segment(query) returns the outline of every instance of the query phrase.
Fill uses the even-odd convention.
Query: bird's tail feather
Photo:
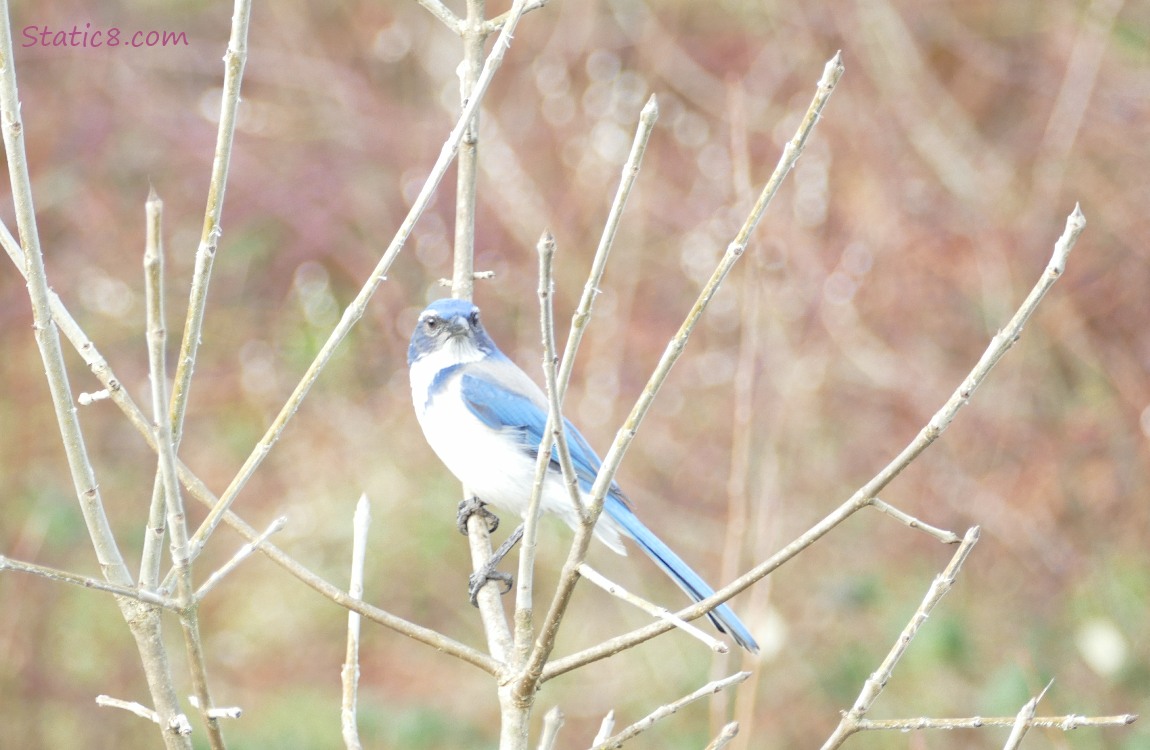
[[[715,591],[675,553],[640,521],[621,500],[608,496],[604,510],[621,528],[625,534],[635,540],[644,551],[696,602],[711,596]],[[721,604],[708,613],[708,617],[721,632],[729,633],[739,645],[754,653],[759,651],[758,645],[746,627],[726,604]]]

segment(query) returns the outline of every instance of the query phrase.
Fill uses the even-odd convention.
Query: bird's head
[[[479,308],[468,301],[448,298],[435,301],[420,314],[411,338],[408,353],[408,365],[429,354],[446,350],[456,361],[476,361],[498,351],[481,324]]]

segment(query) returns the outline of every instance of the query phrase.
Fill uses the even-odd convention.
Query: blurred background
[[[977,523],[983,535],[951,593],[923,629],[872,712],[873,718],[1010,715],[1053,679],[1039,714],[1147,714],[1150,689],[1148,438],[1150,434],[1150,187],[1150,5],[1119,0],[934,3],[886,0],[827,3],[553,2],[523,20],[482,112],[476,267],[496,273],[475,292],[491,334],[529,373],[540,373],[534,242],[549,227],[558,241],[556,310],[563,341],[643,103],[655,93],[661,112],[580,355],[565,409],[602,453],[792,135],[827,60],[841,48],[846,71],[807,147],[642,426],[618,477],[642,518],[711,581],[721,585],[803,532],[895,456],[951,393],[1038,278],[1076,201],[1089,221],[1064,273],[1015,346],[941,440],[886,490],[884,500],[959,535]],[[180,457],[218,494],[245,459],[393,235],[438,153],[458,109],[459,40],[413,1],[256,4],[220,245]],[[232,6],[228,2],[55,2],[12,4],[26,140],[50,281],[138,402],[148,403],[141,261],[149,184],[163,197],[170,345],[176,348],[205,204]],[[234,508],[257,528],[286,513],[277,543],[335,583],[346,582],[353,503],[366,491],[374,511],[366,598],[386,609],[481,648],[479,620],[464,598],[469,559],[453,520],[460,490],[423,442],[410,405],[405,356],[410,327],[450,270],[454,207],[453,170],[362,319]],[[869,510],[858,514],[733,603],[765,648],[757,664],[736,654],[719,663],[677,633],[545,685],[538,714],[557,703],[567,716],[561,747],[585,747],[610,708],[622,726],[740,665],[756,670],[736,698],[686,708],[635,743],[635,747],[702,748],[730,711],[744,723],[737,747],[812,747],[827,737],[954,550]],[[157,747],[156,731],[127,713],[95,707],[97,693],[149,703],[134,644],[109,597],[17,574],[0,575],[0,747]],[[338,709],[346,614],[257,555],[226,580],[204,604],[203,622],[215,699],[246,711],[224,728],[233,748],[339,748]],[[19,273],[0,269],[0,554],[91,575],[98,574],[64,462]],[[492,748],[498,735],[498,706],[486,675],[384,629],[365,623],[361,723],[369,747]],[[156,459],[107,400],[80,410],[104,497],[126,558],[137,561]],[[642,624],[646,618],[597,590],[581,586],[557,650],[563,655]],[[185,32],[187,45],[146,48],[28,47],[23,28],[83,29]],[[684,598],[649,561],[594,548],[591,564],[632,590],[673,608]],[[854,737],[850,748],[1001,747],[1005,729]],[[1030,733],[1028,747],[1148,748],[1146,718],[1131,728]],[[551,591],[570,533],[549,523],[541,540],[541,603]],[[200,559],[200,581],[242,544],[223,528]],[[74,392],[101,387],[69,349]],[[168,630],[178,675],[184,655],[174,620]],[[8,187],[0,214],[14,228]]]

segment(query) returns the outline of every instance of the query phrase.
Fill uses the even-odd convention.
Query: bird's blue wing
[[[508,360],[484,363],[485,367],[471,367],[462,375],[461,394],[469,410],[486,425],[494,429],[515,434],[523,450],[532,456],[536,456],[546,426],[547,406],[543,393],[521,370]],[[589,492],[601,465],[601,460],[572,423],[565,419],[565,429],[572,462],[580,487],[585,492]],[[559,470],[557,447],[551,448],[551,461],[554,469]],[[618,492],[619,488],[613,483],[612,490]]]

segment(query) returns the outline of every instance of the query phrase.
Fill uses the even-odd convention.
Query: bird
[[[537,384],[498,348],[481,323],[479,308],[470,301],[448,298],[433,301],[418,317],[407,352],[413,405],[426,440],[446,467],[480,503],[526,518],[533,487],[537,458],[549,411],[547,398]],[[702,601],[715,591],[673,551],[638,519],[617,483],[612,482],[594,530],[595,537],[617,553],[626,555],[623,538],[632,540],[695,601]],[[602,461],[571,421],[564,419],[565,434],[583,505],[590,502],[590,492]],[[581,521],[563,479],[554,446],[541,495],[541,511],[555,515],[574,530]],[[725,603],[707,613],[713,624],[745,649],[755,654],[759,647],[747,628]],[[473,597],[478,587],[473,579]],[[509,586],[511,578],[501,574]]]

